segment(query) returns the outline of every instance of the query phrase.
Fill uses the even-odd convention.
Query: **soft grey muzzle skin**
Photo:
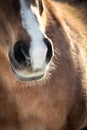
[[[52,43],[50,42],[51,41],[45,38],[44,40],[44,44],[45,43],[47,47],[47,51],[44,63],[43,62],[43,66],[42,68],[38,68],[35,70],[34,71],[33,66],[31,60],[32,60],[29,53],[30,46],[29,44],[24,42],[25,41],[18,41],[17,44],[16,42],[14,46],[10,48],[9,55],[10,64],[14,74],[15,74],[16,78],[20,80],[20,81],[27,82],[38,80],[42,79],[44,76],[46,72],[46,69],[51,59],[53,54],[52,54],[53,52]]]

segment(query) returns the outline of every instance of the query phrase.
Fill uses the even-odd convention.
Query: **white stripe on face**
[[[21,10],[20,10],[22,21],[23,28],[26,29],[27,32],[31,37],[32,42],[31,40],[31,46],[29,51],[31,60],[31,63],[34,70],[45,68],[44,67],[46,63],[45,62],[47,51],[47,47],[44,42],[43,39],[44,38],[42,33],[39,27],[39,25],[30,7],[29,9],[28,6],[26,4],[25,0],[20,0]]]

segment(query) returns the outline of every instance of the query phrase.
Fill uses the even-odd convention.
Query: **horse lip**
[[[12,70],[18,80],[19,79],[21,81],[26,82],[38,80],[42,79],[44,77],[44,73],[42,72],[38,74],[38,72],[34,72],[36,73],[32,72],[33,74],[33,76],[30,72],[29,76],[24,75],[20,74],[21,73],[17,71],[19,70],[14,69],[12,66],[11,64],[11,66]]]
[[[34,77],[24,77],[20,75],[16,74],[15,74],[17,79],[19,79],[21,81],[26,82],[39,80],[45,75],[42,75]]]

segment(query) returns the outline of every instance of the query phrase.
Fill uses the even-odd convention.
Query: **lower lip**
[[[21,75],[16,73],[12,67],[12,69],[17,79],[21,80],[19,81],[27,82],[39,80],[43,78],[44,76],[44,74],[39,75],[31,77],[27,77],[21,76]]]
[[[44,75],[42,75],[34,77],[23,77],[16,74],[17,79],[19,79],[21,81],[25,82],[34,81],[42,79]]]

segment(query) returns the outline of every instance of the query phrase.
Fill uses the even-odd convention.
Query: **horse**
[[[87,22],[86,15],[87,11],[86,6],[87,2],[83,1],[67,0],[56,1],[46,0],[0,0],[0,129],[3,130],[81,130],[86,129],[87,125],[87,60]]]

